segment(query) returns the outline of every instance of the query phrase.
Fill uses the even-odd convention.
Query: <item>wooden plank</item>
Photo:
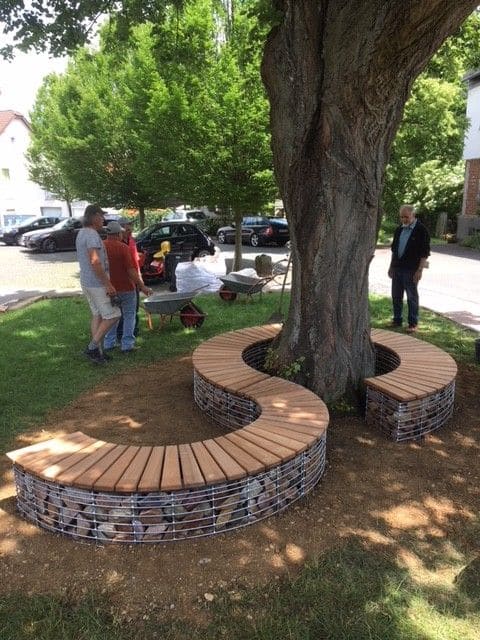
[[[152,448],[151,446],[141,446],[136,454],[115,485],[115,490],[121,492],[136,492],[141,478],[151,454]]]
[[[79,431],[73,433],[60,436],[46,440],[11,451],[5,454],[7,457],[14,462],[19,461],[22,457],[33,453],[34,454],[50,450],[54,447],[61,445],[63,447],[69,442],[75,442],[80,439],[83,439],[85,434]]]
[[[413,394],[402,389],[381,381],[377,378],[368,378],[364,380],[366,385],[376,389],[386,395],[388,395],[397,400],[405,402],[410,401],[417,399],[417,394]]]
[[[243,428],[254,430],[265,437],[267,437],[265,432],[275,433],[285,438],[304,444],[308,446],[313,444],[318,439],[317,434],[305,433],[293,427],[290,427],[286,425],[281,426],[275,421],[270,422],[262,416],[249,426]]]
[[[192,448],[189,444],[182,444],[178,446],[179,451],[181,471],[183,480],[183,486],[187,488],[193,488],[205,485],[205,479],[195,458]]]
[[[93,486],[95,490],[104,491],[114,491],[117,483],[134,458],[137,454],[139,450],[139,446],[128,446],[125,450],[115,462],[96,480]]]
[[[77,463],[56,477],[56,482],[65,485],[70,485],[74,483],[76,479],[91,467],[95,465],[100,460],[108,453],[115,448],[116,445],[112,443],[104,442],[100,448],[83,459],[78,461]]]
[[[75,432],[75,433],[57,437],[7,453],[7,455],[14,463],[23,468],[27,467],[30,462],[53,455],[61,454],[66,456],[85,445],[87,436],[81,432]]]
[[[154,446],[152,450],[140,480],[139,481],[137,489],[140,492],[150,492],[159,491],[161,482],[163,464],[165,449],[163,446]]]
[[[91,489],[94,485],[95,481],[120,457],[127,447],[126,445],[117,445],[111,450],[105,456],[94,465],[89,468],[83,473],[75,479],[75,486],[86,489]]]
[[[59,461],[51,464],[43,469],[41,473],[42,477],[49,480],[56,480],[59,474],[65,472],[78,463],[84,460],[93,454],[106,443],[102,441],[93,439],[93,441],[87,446],[78,451],[73,453]]]
[[[57,453],[50,453],[46,452],[37,454],[33,454],[26,459],[22,458],[20,464],[24,469],[32,473],[39,475],[47,468],[53,465],[61,463],[62,460],[71,456],[73,452],[82,450],[97,440],[83,434],[82,434],[83,437],[78,439],[75,443],[68,443],[67,447],[58,446]]]
[[[174,491],[182,488],[182,482],[180,464],[178,453],[178,447],[175,445],[169,445],[165,447],[165,454],[161,480],[161,491]]]
[[[376,379],[384,382],[393,384],[411,392],[417,394],[428,394],[436,391],[436,386],[431,384],[425,384],[418,381],[413,381],[411,377],[405,377],[404,375],[393,372],[387,373],[376,377]]]
[[[214,439],[204,440],[203,444],[218,465],[222,470],[228,480],[233,481],[245,477],[246,473],[244,468],[230,455],[223,449],[219,445]]]
[[[226,481],[226,477],[219,465],[216,462],[202,442],[193,442],[191,446],[201,470],[207,484],[214,484],[221,483]]]
[[[234,442],[223,436],[214,439],[217,445],[219,446],[239,464],[245,471],[249,475],[253,475],[265,471],[265,465],[259,460],[252,456],[243,449],[237,446]]]
[[[272,452],[283,460],[289,460],[306,448],[305,446],[298,442],[291,441],[287,446],[284,439],[272,433],[268,438],[255,433],[255,429],[251,430],[247,428],[243,428],[237,432],[240,436],[270,452]]]
[[[242,449],[247,453],[256,459],[268,468],[279,464],[282,460],[281,456],[276,455],[269,450],[267,450],[248,440],[240,436],[241,429],[238,431],[223,436],[228,440]]]

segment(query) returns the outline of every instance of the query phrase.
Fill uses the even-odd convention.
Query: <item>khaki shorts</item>
[[[99,316],[105,320],[117,318],[121,318],[121,311],[119,307],[112,305],[110,297],[107,294],[105,288],[101,287],[100,288],[94,287],[82,287],[82,290],[89,304],[91,311],[94,316]]]

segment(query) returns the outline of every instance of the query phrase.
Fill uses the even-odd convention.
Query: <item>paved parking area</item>
[[[480,331],[480,253],[454,245],[433,247],[429,262],[431,267],[425,271],[420,286],[420,299],[421,305],[441,313],[465,326]],[[35,254],[18,247],[9,247],[0,243],[0,304],[10,304],[14,301],[55,292],[72,293],[80,290],[78,265],[75,251],[50,254]],[[390,253],[389,248],[378,248],[370,268],[370,291],[385,295],[390,295],[390,281],[387,275]],[[253,267],[256,254],[265,253],[271,256],[274,262],[286,256],[286,248],[272,247],[262,247],[258,249],[243,246],[244,267]],[[233,245],[221,245],[221,249],[229,268],[233,257]]]

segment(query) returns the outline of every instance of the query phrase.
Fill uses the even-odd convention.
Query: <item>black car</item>
[[[28,232],[41,230],[53,227],[56,224],[62,219],[60,217],[48,216],[43,217],[33,217],[20,225],[16,226],[4,231],[2,239],[3,242],[8,245],[20,245],[20,242],[22,235]]]
[[[42,251],[52,253],[58,250],[74,249],[77,234],[82,227],[82,220],[75,218],[67,218],[50,228],[42,230],[32,231],[25,233],[22,237],[22,245],[28,249]]]
[[[160,222],[149,226],[142,230],[136,237],[137,249],[150,255],[160,251],[162,242],[169,241],[172,254],[180,254],[191,258],[214,254],[215,246],[211,238],[195,224],[184,222],[169,221],[171,222]]]
[[[76,248],[75,244],[78,233],[82,227],[82,218],[67,218],[62,220],[54,226],[50,228],[38,231],[32,231],[27,233],[22,236],[21,242],[24,247],[28,249],[52,253],[58,250],[71,250]],[[120,216],[116,214],[106,214],[104,217],[104,225],[113,220],[118,220]],[[106,232],[103,228],[99,233],[104,240],[106,237]]]
[[[254,247],[270,244],[276,244],[283,247],[289,240],[289,232],[287,220],[280,218],[270,218],[257,216],[243,217],[241,229],[242,243],[247,243]],[[217,239],[220,244],[235,242],[235,224],[219,228],[217,232]]]

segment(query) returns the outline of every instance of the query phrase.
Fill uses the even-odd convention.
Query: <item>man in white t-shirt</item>
[[[91,326],[91,340],[84,353],[94,364],[103,364],[111,358],[103,353],[102,346],[103,339],[108,330],[115,324],[121,315],[121,309],[111,303],[116,291],[109,279],[109,269],[107,256],[102,239],[98,232],[103,227],[104,213],[98,204],[87,205],[84,214],[83,227],[77,235],[76,244],[77,255],[80,268],[80,281],[83,293],[87,299],[92,313]]]

